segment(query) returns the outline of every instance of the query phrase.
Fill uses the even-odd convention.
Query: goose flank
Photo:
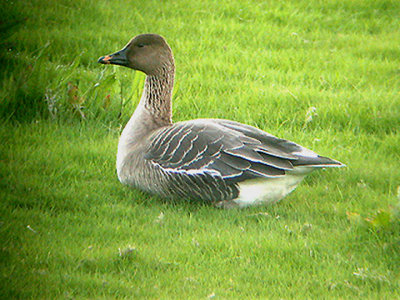
[[[98,63],[119,65],[144,72],[146,76],[144,88],[139,104],[123,131],[119,140],[117,158],[117,172],[119,180],[125,184],[165,198],[182,198],[211,203],[219,207],[226,208],[275,203],[293,191],[305,176],[314,170],[329,167],[340,167],[345,166],[338,161],[319,155],[293,142],[278,138],[257,128],[232,121],[220,119],[199,119],[176,123],[172,123],[172,92],[174,83],[175,67],[172,51],[164,38],[156,34],[142,34],[135,37],[120,51],[99,58]]]

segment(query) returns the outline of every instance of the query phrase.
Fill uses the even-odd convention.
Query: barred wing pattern
[[[306,157],[299,156],[294,153],[301,153],[304,148],[292,142],[277,138],[254,127],[227,120],[211,119],[204,120],[199,119],[191,121],[176,123],[159,131],[151,138],[151,142],[144,158],[156,167],[169,178],[169,183],[179,189],[186,189],[187,193],[195,191],[197,195],[183,195],[187,197],[214,200],[213,193],[223,193],[222,197],[216,195],[215,199],[226,200],[234,199],[238,194],[237,183],[250,179],[263,177],[268,178],[280,177],[298,165],[334,164],[334,161],[320,156]],[[181,197],[186,191],[179,191]],[[185,183],[190,184],[190,188],[185,187]],[[176,181],[181,181],[177,186]]]

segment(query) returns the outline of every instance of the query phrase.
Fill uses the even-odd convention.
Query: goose
[[[316,169],[345,166],[341,162],[320,155],[293,142],[278,138],[255,127],[224,119],[199,119],[172,123],[172,94],[174,82],[175,66],[172,50],[164,38],[156,34],[142,34],[132,38],[122,50],[99,58],[98,63],[119,65],[143,72],[146,76],[142,96],[133,114],[123,130],[119,140],[116,165],[118,178],[121,183],[164,198],[185,199],[210,203],[220,208],[240,208],[255,205],[276,203],[293,191],[306,175]]]

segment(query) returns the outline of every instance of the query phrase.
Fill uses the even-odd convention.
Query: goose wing
[[[313,152],[287,140],[279,139],[254,127],[231,121],[214,119],[200,120],[177,123],[163,129],[152,136],[150,145],[145,155],[145,159],[158,166],[165,172],[185,174],[191,177],[207,174],[220,177],[228,182],[235,183],[254,178],[263,177],[279,177],[285,175],[286,171],[290,170],[299,165],[325,165],[337,163],[336,161],[321,157]]]

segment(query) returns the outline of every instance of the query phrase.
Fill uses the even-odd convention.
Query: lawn
[[[5,299],[115,299],[267,299],[341,298],[400,299],[400,110],[400,2],[396,1],[185,1],[22,1],[5,1],[3,8],[4,20],[0,24],[0,60],[2,64],[0,98],[0,296]],[[116,149],[119,135],[138,102],[145,77],[141,73],[118,67],[107,67],[97,64],[97,57],[120,50],[134,35],[147,32],[159,33],[166,38],[174,51],[177,69],[173,108],[175,121],[199,118],[225,118],[256,126],[277,136],[289,139],[346,164],[346,168],[325,170],[312,174],[292,194],[276,205],[236,210],[222,210],[200,203],[181,201],[169,202],[122,185],[118,181],[115,170]]]

